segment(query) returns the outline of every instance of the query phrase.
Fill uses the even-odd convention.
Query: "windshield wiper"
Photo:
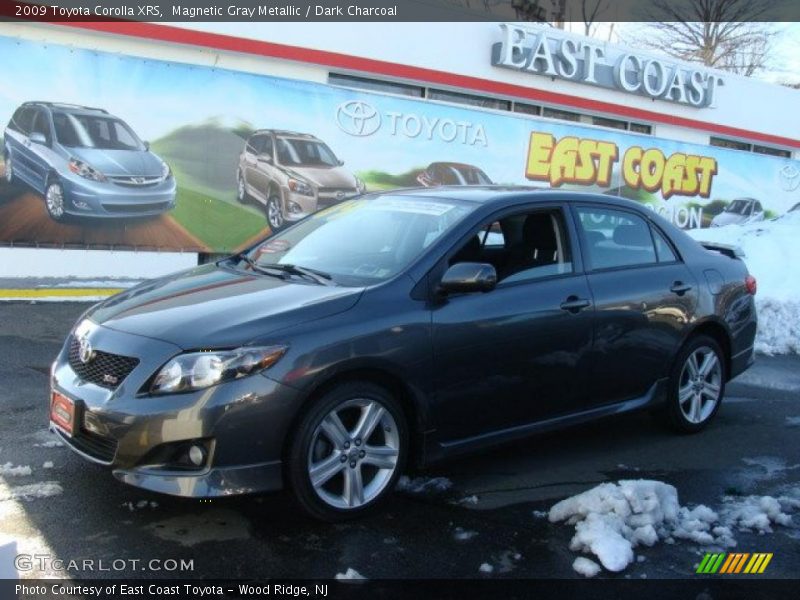
[[[335,285],[330,274],[318,270],[291,264],[275,263],[261,264],[256,266],[270,269],[274,269],[289,274],[308,278],[322,285],[330,286]]]
[[[242,260],[254,271],[263,274],[279,278],[284,280],[287,279],[286,272],[280,269],[271,269],[272,266],[262,265],[259,264],[251,258],[244,252],[243,252],[233,256],[233,260]]]

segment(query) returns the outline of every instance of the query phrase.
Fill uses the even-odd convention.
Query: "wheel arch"
[[[338,385],[356,381],[364,381],[383,387],[395,397],[401,405],[409,431],[409,450],[406,465],[413,466],[424,463],[424,435],[427,419],[421,392],[417,390],[393,369],[385,365],[369,364],[359,364],[342,367],[322,377],[310,388],[305,392],[301,405],[293,419],[284,443],[283,456],[287,454],[301,420],[316,400]]]
[[[730,380],[732,351],[732,342],[730,333],[724,323],[713,318],[709,318],[696,324],[689,332],[684,341],[684,344],[694,337],[701,335],[707,335],[716,341],[723,350],[725,362],[725,370],[726,380]]]

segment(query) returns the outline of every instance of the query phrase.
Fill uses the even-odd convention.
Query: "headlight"
[[[84,178],[96,181],[102,182],[106,181],[106,177],[88,164],[80,160],[73,158],[71,158],[68,164],[68,167],[70,171]]]
[[[171,176],[172,174],[171,169],[167,163],[163,161],[162,165],[161,180],[165,180]]]
[[[313,190],[311,186],[307,183],[303,181],[298,179],[290,178],[288,181],[288,186],[291,191],[299,194],[309,196],[313,196]]]
[[[221,382],[241,378],[261,371],[275,364],[287,350],[286,346],[269,346],[267,347],[243,347],[228,351],[216,351],[187,353],[173,358],[162,367],[154,379],[150,389],[151,394],[161,394],[192,391],[209,387]]]

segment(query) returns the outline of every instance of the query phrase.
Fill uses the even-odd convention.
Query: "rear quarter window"
[[[655,264],[658,259],[648,223],[642,217],[626,211],[596,207],[578,207],[579,225],[582,230],[590,266],[594,270]]]

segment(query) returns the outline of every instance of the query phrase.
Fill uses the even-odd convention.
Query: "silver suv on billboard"
[[[15,111],[4,133],[5,179],[7,183],[22,182],[43,195],[48,215],[56,221],[63,221],[69,216],[80,216],[113,218],[158,215],[175,207],[176,183],[168,165],[151,151],[148,143],[142,141],[125,122],[103,109],[51,102],[26,102]]]
[[[251,197],[265,205],[267,222],[273,231],[279,230],[288,222],[297,221],[312,213],[364,192],[366,187],[361,180],[342,167],[343,163],[324,142],[312,135],[280,130],[258,130],[249,137],[240,156],[237,178],[237,196],[240,202],[245,202]]]

